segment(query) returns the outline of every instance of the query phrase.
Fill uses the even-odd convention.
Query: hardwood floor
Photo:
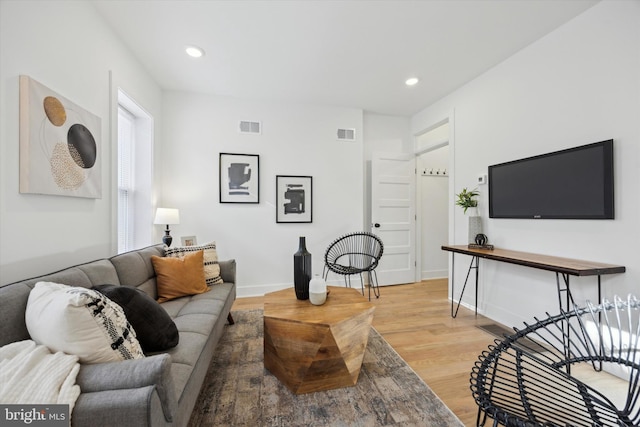
[[[440,279],[411,284],[382,287],[380,299],[371,301],[376,305],[373,325],[386,340],[460,419],[467,426],[475,426],[477,407],[472,397],[469,385],[470,371],[479,354],[493,342],[494,336],[475,326],[494,322],[480,315],[476,317],[472,311],[461,307],[456,320],[450,317],[450,304],[447,298],[447,279]],[[263,297],[252,297],[250,298],[237,298],[232,310],[263,308]]]

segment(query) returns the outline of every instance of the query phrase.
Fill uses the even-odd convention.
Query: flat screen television
[[[489,195],[489,218],[575,219],[614,219],[614,182],[613,139],[504,163],[489,166],[488,173]]]

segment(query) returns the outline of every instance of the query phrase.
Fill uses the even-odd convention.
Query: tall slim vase
[[[311,279],[312,271],[312,264],[311,255],[306,248],[306,238],[303,236],[299,238],[299,246],[298,250],[294,255],[294,286],[297,299],[302,300],[309,300],[309,283]]]

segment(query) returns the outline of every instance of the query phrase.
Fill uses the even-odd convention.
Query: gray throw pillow
[[[134,287],[105,284],[92,287],[122,307],[127,319],[136,333],[140,345],[145,353],[167,350],[177,345],[179,341],[179,335],[176,325],[167,313],[157,302],[142,291]]]

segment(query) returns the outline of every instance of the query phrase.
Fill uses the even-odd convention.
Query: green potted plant
[[[475,244],[475,237],[482,232],[482,224],[481,217],[478,215],[477,210],[478,202],[476,198],[480,195],[476,188],[470,191],[465,188],[459,193],[455,195],[457,198],[456,205],[461,206],[464,210],[465,215],[468,209],[472,207],[472,210],[468,216],[468,244]]]
[[[457,199],[455,204],[464,208],[464,213],[466,214],[468,208],[474,208],[478,206],[478,202],[475,198],[480,194],[476,189],[469,191],[464,187],[460,193],[456,194]]]

